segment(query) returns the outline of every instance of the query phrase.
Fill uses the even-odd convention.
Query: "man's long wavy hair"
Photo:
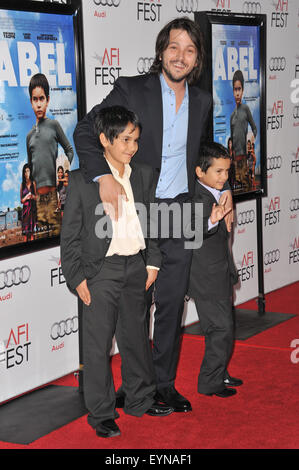
[[[186,31],[197,48],[197,64],[190,73],[187,78],[188,85],[193,85],[198,82],[202,70],[204,58],[204,50],[202,34],[198,24],[187,17],[180,17],[182,18],[177,18],[167,23],[157,36],[155,51],[156,55],[153,63],[149,71],[151,73],[162,73],[162,65],[161,56],[168,46],[169,42],[170,31],[174,29]]]

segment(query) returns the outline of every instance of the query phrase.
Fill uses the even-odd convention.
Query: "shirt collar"
[[[159,77],[160,79],[161,86],[162,92],[162,94],[166,93],[170,93],[174,94],[174,91],[170,88],[165,79],[162,73],[161,73]],[[188,84],[186,80],[185,83],[185,92],[184,99],[182,100],[188,99]]]
[[[202,185],[204,187],[214,196],[217,201],[218,202],[220,198],[221,194],[221,191],[220,191],[216,189],[211,187],[204,184],[198,179],[197,178],[198,183]]]
[[[114,177],[122,179],[125,178],[129,179],[131,174],[132,169],[130,165],[129,164],[125,164],[125,166],[124,173],[122,177],[120,177],[118,170],[106,159],[107,162],[112,173],[112,174]]]

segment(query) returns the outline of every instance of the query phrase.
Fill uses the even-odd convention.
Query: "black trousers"
[[[230,298],[223,300],[204,300],[196,297],[195,303],[200,322],[200,325],[205,337],[205,352],[198,378],[198,392],[202,394],[220,392],[224,387],[224,380],[227,376],[227,367],[232,351],[234,338],[233,333],[232,301]]]
[[[181,238],[172,238],[171,233],[169,238],[159,238],[159,245],[162,255],[162,264],[155,284],[154,297],[155,306],[154,321],[153,346],[153,358],[157,385],[157,389],[173,385],[175,380],[180,348],[182,315],[184,308],[184,298],[187,292],[190,270],[192,254],[192,250],[184,248],[186,240],[182,227]],[[163,200],[159,199],[158,202],[165,202],[170,204],[173,202],[178,202],[183,210],[183,204],[189,201],[188,195],[181,195],[176,198],[171,200]]]
[[[148,335],[146,319],[145,285],[147,274],[143,258],[139,254],[132,256],[116,256],[106,257],[100,272],[87,283],[91,294],[91,306],[84,305],[82,314],[84,370],[83,379],[83,389],[86,406],[89,412],[88,419],[89,424],[94,428],[100,422],[107,419],[114,419],[119,416],[115,409],[115,392],[110,362],[110,354],[112,346],[112,340],[115,333],[122,361],[121,371],[123,388],[125,393],[125,412],[135,416],[142,416],[150,407],[154,401],[154,395],[156,390],[151,350]]]

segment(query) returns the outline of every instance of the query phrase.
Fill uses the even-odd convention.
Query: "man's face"
[[[231,163],[230,159],[220,158],[213,158],[212,164],[205,173],[203,172],[200,167],[196,167],[196,173],[200,181],[204,184],[210,187],[221,191],[223,187],[228,178]]]
[[[36,116],[37,120],[40,120],[44,118],[46,114],[47,108],[49,102],[49,98],[50,97],[46,98],[43,88],[39,87],[35,87],[32,92],[32,93],[31,101],[32,107]]]
[[[197,57],[198,53],[195,45],[186,31],[179,29],[174,29],[170,31],[169,39],[169,43],[162,55],[162,73],[171,81],[176,82],[180,82],[186,78],[197,64]]]
[[[238,80],[237,79],[234,83],[233,88],[233,92],[235,100],[237,107],[240,103],[241,104],[243,94],[243,90],[241,82]]]

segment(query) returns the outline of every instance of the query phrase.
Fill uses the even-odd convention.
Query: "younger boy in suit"
[[[231,162],[231,158],[227,149],[217,142],[210,142],[202,145],[196,168],[197,180],[194,199],[194,203],[203,203],[203,245],[198,249],[194,250],[191,267],[188,295],[194,299],[202,330],[205,337],[205,353],[198,379],[198,392],[207,395],[214,395],[225,398],[236,394],[236,389],[226,387],[241,385],[243,381],[229,376],[227,368],[233,345],[232,287],[237,282],[238,278],[228,244],[228,233],[223,218],[228,212],[225,208],[225,194],[221,195],[221,191],[228,178]]]
[[[135,204],[139,203],[147,207],[153,201],[155,188],[152,167],[131,161],[137,151],[141,125],[136,115],[124,107],[114,106],[99,110],[95,123],[97,133],[105,154],[98,157],[105,158],[114,176],[124,187],[128,199],[122,199],[122,216],[116,221],[105,215],[99,196],[97,183],[86,184],[80,169],[70,173],[61,234],[61,260],[63,273],[69,287],[77,292],[83,303],[82,323],[83,351],[83,389],[86,406],[89,411],[88,421],[99,437],[110,437],[119,435],[120,431],[115,421],[119,416],[115,409],[115,392],[110,365],[110,354],[114,333],[122,359],[122,381],[125,394],[124,412],[136,416],[141,416],[146,413],[152,416],[165,416],[172,412],[173,408],[155,402],[155,382],[154,371],[146,321],[146,307],[145,292],[156,279],[161,260],[161,256],[156,240],[145,238],[147,234],[142,231],[143,224],[137,215]]]

